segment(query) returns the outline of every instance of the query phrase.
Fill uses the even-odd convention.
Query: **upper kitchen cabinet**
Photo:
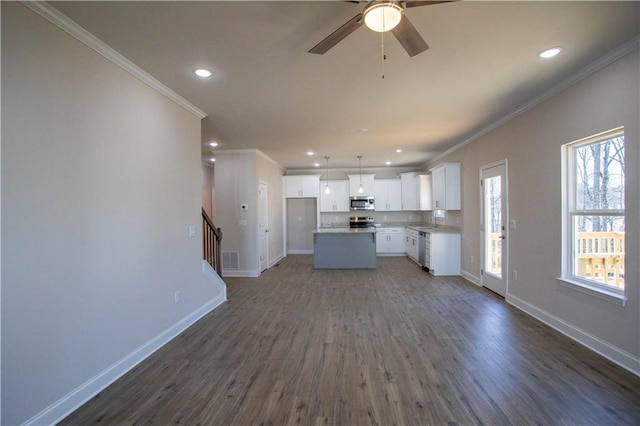
[[[349,200],[349,182],[346,180],[329,180],[328,183],[330,190],[329,194],[326,193],[325,188],[326,184],[323,180],[320,192],[320,212],[346,212],[350,211]]]
[[[431,176],[429,175],[419,174],[415,172],[408,172],[406,173],[401,173],[401,182],[402,210],[409,211],[422,211],[431,210]]]
[[[359,174],[355,175],[348,175],[349,181],[349,196],[373,196],[375,192],[374,178],[375,174],[364,174],[360,175]],[[359,191],[360,183],[362,183],[363,192],[361,194]]]
[[[432,208],[435,210],[460,210],[461,206],[460,187],[460,163],[443,163],[431,169],[432,175]]]
[[[428,211],[432,210],[432,179],[431,175],[422,174],[415,177],[415,178],[418,189],[419,195],[419,211]]]
[[[319,198],[320,180],[320,175],[291,175],[289,176],[284,176],[285,198]]]
[[[401,191],[401,183],[400,179],[376,179],[374,182],[375,211],[398,211],[402,210]]]

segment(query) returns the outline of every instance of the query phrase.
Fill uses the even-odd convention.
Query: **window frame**
[[[561,157],[562,163],[561,169],[562,189],[562,225],[561,276],[557,278],[561,284],[590,295],[624,306],[626,302],[627,285],[625,280],[625,288],[621,289],[574,275],[574,266],[576,250],[576,243],[574,218],[581,216],[614,216],[626,218],[625,209],[594,210],[576,209],[577,199],[576,188],[577,186],[575,152],[578,148],[606,141],[620,136],[624,137],[624,127],[619,127],[595,135],[562,145]],[[625,189],[626,187],[626,175],[625,177]]]

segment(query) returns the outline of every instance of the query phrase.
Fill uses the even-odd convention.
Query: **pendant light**
[[[329,156],[325,156],[324,158],[326,159],[326,166],[327,170],[326,175],[326,183],[325,192],[326,194],[330,194],[330,190],[328,180],[329,182]]]
[[[364,193],[364,189],[362,185],[362,177],[361,164],[361,160],[362,156],[357,156],[357,157],[359,161],[359,172],[360,184],[358,190],[359,193],[362,194]]]

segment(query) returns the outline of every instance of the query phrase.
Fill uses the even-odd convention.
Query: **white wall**
[[[640,212],[639,83],[640,79],[638,51],[629,54],[440,160],[438,162],[458,161],[462,163],[462,219],[463,270],[476,277],[480,277],[479,202],[479,167],[503,159],[508,161],[509,218],[517,221],[517,229],[509,231],[509,247],[510,253],[509,276],[516,269],[519,279],[509,281],[507,300],[535,315],[575,338],[640,374],[640,334],[637,327],[640,322],[640,269],[637,262],[640,257]],[[626,281],[628,301],[623,307],[561,285],[556,277],[560,276],[561,242],[561,145],[620,126],[625,126],[627,178],[626,185],[627,224],[626,243]]]
[[[214,214],[216,218],[216,225],[222,229],[223,235],[222,252],[239,252],[239,266],[238,270],[223,269],[223,276],[256,276],[260,274],[257,218],[258,196],[258,182],[263,181],[268,184],[269,234],[269,267],[282,258],[283,235],[282,214],[282,168],[257,150],[216,151]],[[243,212],[240,206],[245,203],[249,208]]]
[[[213,195],[214,191],[214,167],[203,163],[201,166],[202,184],[201,189],[202,207],[210,218],[215,222],[213,215],[213,203],[214,199]]]
[[[2,423],[18,424],[32,419],[38,423],[51,423],[126,369],[181,327],[221,297],[222,289],[214,286],[202,273],[201,234],[188,239],[188,226],[201,224],[200,123],[199,119],[17,2],[2,2],[2,262]],[[174,291],[181,291],[181,303],[174,304]]]
[[[256,152],[257,157],[256,162],[258,181],[266,182],[268,186],[268,227],[269,231],[268,262],[268,267],[272,266],[284,257],[283,246],[284,231],[282,218],[283,216],[283,171],[282,167],[260,152]]]

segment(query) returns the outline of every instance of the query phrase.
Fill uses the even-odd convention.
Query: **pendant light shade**
[[[403,9],[397,2],[393,2],[384,2],[374,3],[364,11],[364,17],[365,25],[372,30],[378,32],[384,32],[389,31],[398,25],[402,17]]]
[[[357,157],[359,161],[359,176],[360,182],[358,190],[359,194],[363,194],[364,193],[364,189],[362,185],[362,179],[361,164],[361,160],[362,156],[357,156]]]
[[[329,156],[327,156],[323,157],[326,159],[326,181],[325,192],[326,194],[330,194],[330,190],[328,180],[329,182]]]

